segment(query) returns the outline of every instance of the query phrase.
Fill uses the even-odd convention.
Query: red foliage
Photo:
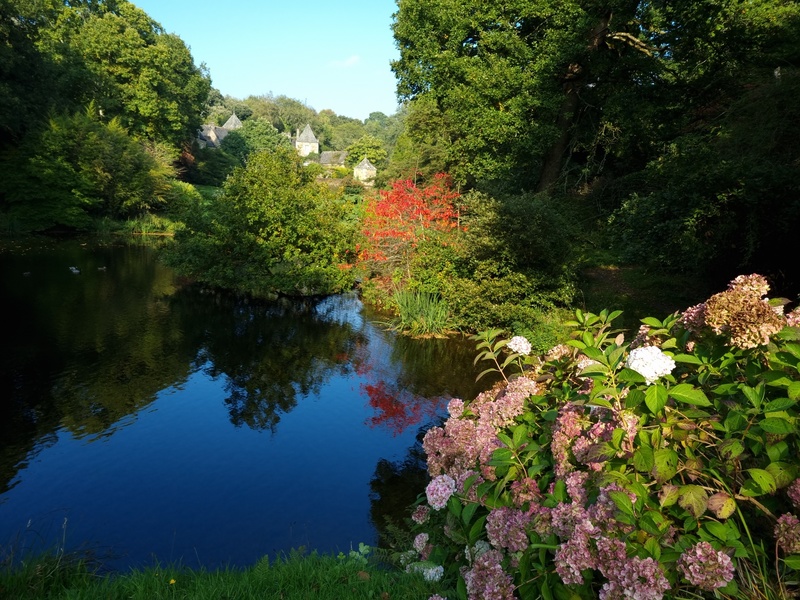
[[[458,192],[452,190],[449,178],[446,174],[437,174],[430,186],[420,187],[410,180],[398,180],[393,183],[391,191],[380,191],[380,197],[367,205],[362,233],[366,241],[361,249],[360,258],[367,261],[382,262],[397,262],[407,258],[408,252],[432,232],[448,232],[457,228],[459,214],[454,202],[459,196]]]
[[[362,390],[367,393],[369,405],[375,409],[377,414],[366,421],[370,427],[386,427],[395,435],[400,434],[409,427],[417,425],[422,422],[423,418],[431,418],[441,410],[444,402],[443,398],[428,399],[399,391],[390,387],[385,381],[381,380],[374,385],[370,384],[362,384]]]

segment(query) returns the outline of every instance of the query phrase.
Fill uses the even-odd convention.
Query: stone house
[[[373,185],[377,170],[375,166],[370,162],[366,156],[365,156],[363,160],[355,166],[353,175],[355,179],[360,181],[369,186]]]
[[[333,169],[339,167],[344,167],[348,153],[345,151],[324,151],[320,153],[319,160],[321,165],[329,169]]]
[[[308,123],[306,125],[302,132],[298,131],[294,141],[294,145],[298,153],[302,158],[312,153],[319,154],[319,142]]]
[[[201,129],[198,133],[198,141],[201,147],[215,148],[219,148],[223,139],[227,136],[229,132],[242,127],[242,123],[234,112],[224,125],[220,127],[212,124],[206,124],[202,125]]]

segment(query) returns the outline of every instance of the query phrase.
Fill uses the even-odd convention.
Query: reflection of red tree
[[[374,385],[370,384],[362,384],[360,389],[368,395],[369,405],[378,411],[376,415],[367,420],[367,424],[372,428],[377,427],[385,427],[391,431],[393,435],[398,435],[409,427],[420,424],[424,418],[431,418],[443,409],[445,402],[445,398],[437,398],[429,399],[406,392],[401,391],[381,380]]]

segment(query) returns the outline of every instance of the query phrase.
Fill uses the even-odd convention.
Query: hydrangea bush
[[[800,393],[800,309],[784,314],[785,301],[767,299],[768,283],[759,275],[740,276],[704,303],[663,319],[646,318],[636,337],[628,341],[610,327],[619,313],[576,313],[571,340],[536,358],[522,339],[503,340],[497,330],[478,335],[479,361],[488,361],[504,380],[470,402],[451,400],[447,421],[427,431],[423,442],[431,482],[413,510],[414,546],[405,556],[411,570],[442,568],[442,585],[450,586],[449,597],[476,600],[523,598],[583,598],[620,599],[784,597],[794,594],[800,572],[800,453],[797,422]]]

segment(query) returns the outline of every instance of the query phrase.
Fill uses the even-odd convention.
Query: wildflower
[[[443,597],[438,594],[433,594],[435,595],[430,596],[428,600],[448,600],[447,597]]]
[[[534,479],[528,477],[524,477],[511,482],[511,490],[512,500],[517,507],[520,507],[527,502],[533,502],[539,500],[541,496],[537,483]]]
[[[793,554],[800,553],[800,520],[790,512],[779,516],[774,532],[778,546],[787,554]]]
[[[550,349],[545,356],[545,360],[550,362],[559,360],[564,357],[570,354],[573,350],[571,347],[564,344],[560,344]]]
[[[431,507],[435,510],[439,510],[445,507],[449,499],[455,491],[456,485],[454,479],[447,475],[439,475],[432,480],[426,488],[426,496]]]
[[[521,336],[515,336],[508,342],[507,347],[515,353],[528,356],[532,350],[532,345],[525,337]]]
[[[716,551],[710,543],[703,541],[696,544],[681,554],[676,567],[690,583],[706,591],[712,591],[719,587],[723,587],[733,579],[734,573],[734,566],[729,556],[721,551]]]
[[[173,578],[174,579],[170,579],[169,583],[170,585],[174,585],[176,582],[177,581]]]
[[[787,325],[791,327],[800,327],[800,306],[796,307],[790,312],[786,315]]]
[[[420,533],[414,538],[413,546],[417,552],[422,553],[427,545],[430,536],[426,533]]]
[[[645,379],[647,384],[650,385],[659,378],[670,374],[676,365],[673,359],[665,354],[657,346],[643,346],[635,349],[631,351],[626,362],[627,367],[641,374]]]

